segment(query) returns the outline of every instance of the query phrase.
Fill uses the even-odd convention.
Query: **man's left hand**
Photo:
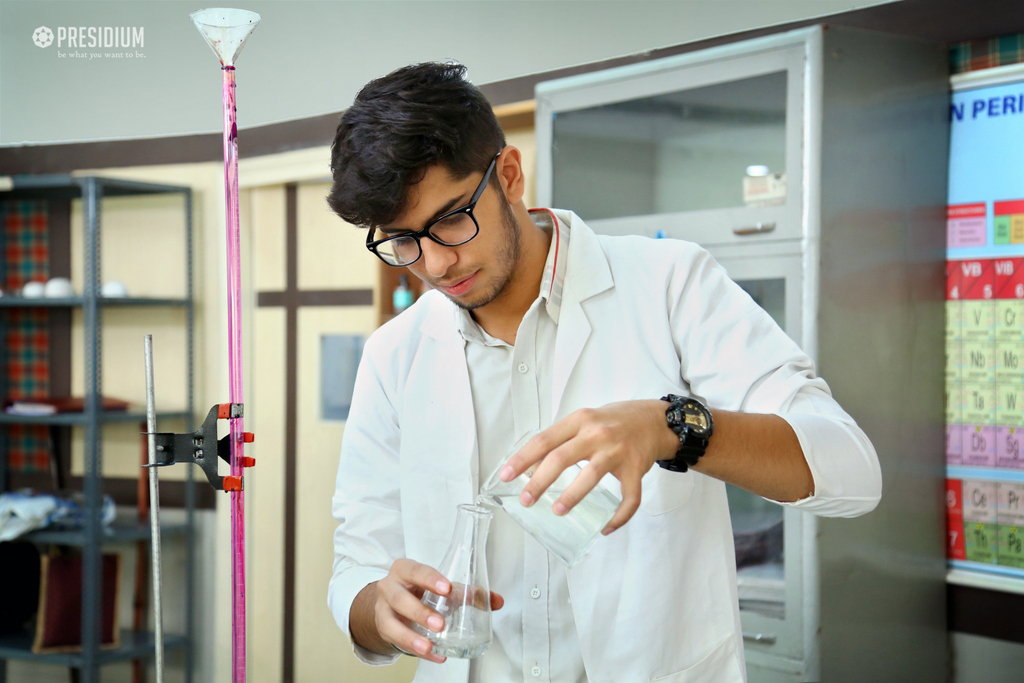
[[[509,461],[500,474],[502,481],[509,481],[539,462],[533,475],[521,494],[520,501],[524,506],[531,506],[566,468],[582,460],[588,461],[582,471],[552,506],[556,515],[565,515],[609,472],[621,482],[622,502],[602,533],[606,535],[625,524],[635,513],[641,501],[641,479],[658,460],[673,457],[678,447],[678,439],[668,426],[665,417],[666,403],[658,400],[637,400],[609,404],[600,408],[577,410],[531,438]]]

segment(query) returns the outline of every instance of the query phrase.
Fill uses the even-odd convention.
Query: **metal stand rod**
[[[162,623],[162,584],[161,561],[161,539],[159,521],[159,488],[156,461],[156,420],[152,342],[152,335],[144,335],[147,406],[147,429],[149,453],[149,476],[151,511],[150,517],[151,531],[152,569],[154,596],[153,600],[155,631],[155,657],[156,683],[163,683],[163,673],[164,647]]]

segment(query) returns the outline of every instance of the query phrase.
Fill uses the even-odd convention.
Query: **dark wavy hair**
[[[420,181],[428,168],[436,164],[446,169],[454,179],[462,179],[475,172],[482,172],[496,153],[505,146],[505,138],[491,106],[479,89],[466,79],[466,67],[456,63],[432,63],[409,65],[372,81],[362,88],[352,105],[342,115],[332,147],[331,166],[333,181],[327,200],[332,210],[349,223],[363,227],[380,227],[393,222],[403,211],[410,186]],[[492,182],[499,184],[498,174],[492,174]]]

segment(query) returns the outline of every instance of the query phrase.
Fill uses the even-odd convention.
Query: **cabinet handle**
[[[777,225],[773,222],[757,222],[753,227],[735,228],[733,230],[734,234],[739,235],[745,235],[772,232]]]
[[[772,634],[758,633],[753,633],[744,631],[742,635],[745,641],[751,641],[770,645],[775,644],[778,637]]]

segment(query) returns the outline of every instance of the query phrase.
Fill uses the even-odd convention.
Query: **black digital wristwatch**
[[[665,412],[668,425],[679,438],[679,449],[673,459],[658,460],[656,464],[670,471],[685,472],[697,463],[706,450],[714,429],[711,413],[704,405],[695,399],[670,394],[659,399],[671,403]]]

